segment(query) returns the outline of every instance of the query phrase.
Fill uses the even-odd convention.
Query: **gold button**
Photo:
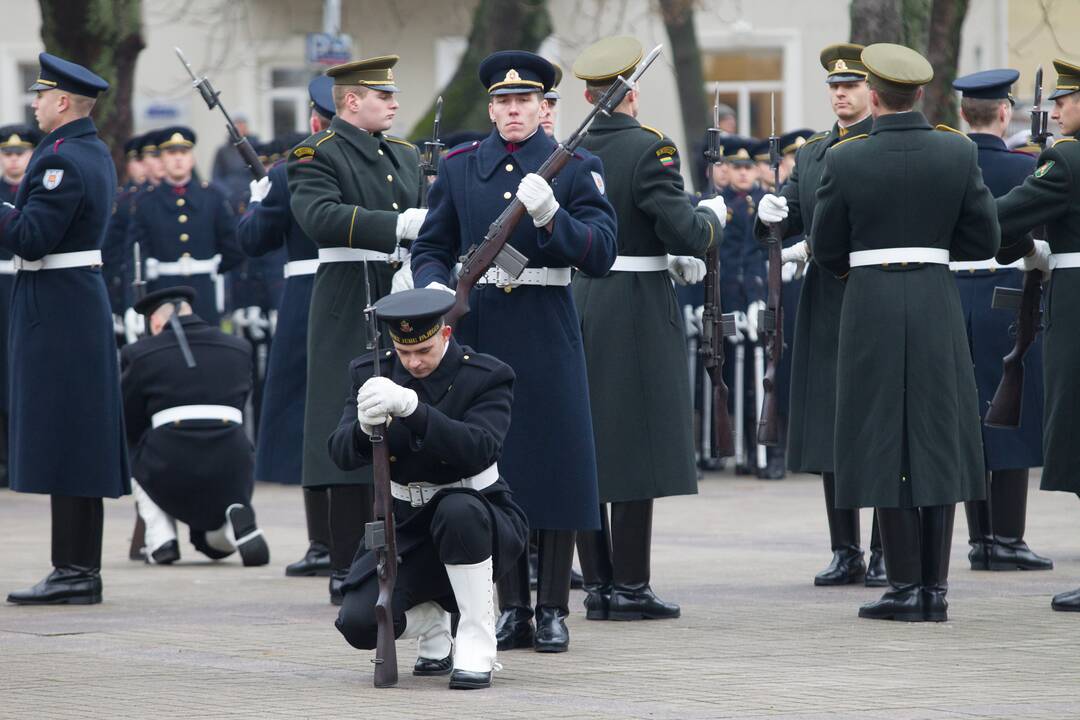
[[[503,195],[504,199],[509,200],[511,197],[511,193],[507,191]]]
[[[380,156],[383,155],[384,155],[384,153],[382,149],[378,149],[377,151]]]
[[[390,456],[389,461],[392,462],[396,462],[397,459],[396,456]]]
[[[392,182],[393,180],[393,176],[388,174],[386,177],[388,182]]]
[[[183,254],[182,252],[182,257],[190,257],[190,253],[186,252],[184,252]]]
[[[392,204],[392,208],[396,210],[400,208],[399,207],[398,203],[394,202]]]
[[[466,354],[466,355],[463,356],[464,361],[465,360],[469,360],[470,358],[470,356]]]
[[[509,163],[505,166],[505,170],[508,172],[512,172],[514,168],[515,167],[511,164]]]
[[[182,242],[187,242],[190,238],[189,234],[185,233],[181,233],[178,239]]]
[[[513,288],[512,286],[506,285],[504,289],[505,293],[509,294],[510,293],[512,292]]]
[[[181,223],[186,223],[188,219],[188,217],[186,214],[182,214],[178,217],[178,221]]]
[[[183,207],[186,203],[186,200],[183,198],[178,198],[176,201],[176,205],[179,207]]]

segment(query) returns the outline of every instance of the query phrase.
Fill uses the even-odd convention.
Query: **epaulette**
[[[940,131],[946,131],[954,133],[962,136],[970,140],[966,134],[961,131],[951,127],[945,124],[937,124],[934,129]]]
[[[828,137],[830,133],[829,131],[823,131],[809,137],[804,143],[803,146],[805,146],[817,141],[824,139]]]
[[[473,141],[471,144],[452,150],[445,155],[443,159],[446,160],[450,159],[450,158],[468,151],[474,150],[480,145],[479,141]]]
[[[1077,138],[1069,136],[1071,137],[1063,137],[1055,141],[1054,145],[1067,142],[1078,142]]]
[[[834,149],[844,144],[855,140],[868,138],[870,134],[864,133],[863,134],[855,135],[851,137],[847,138],[836,143],[830,148],[830,150]]]
[[[415,148],[415,145],[402,139],[384,135],[384,139],[388,141],[406,146],[410,148]]]
[[[330,131],[328,130],[326,135],[318,140],[315,144],[316,147],[320,146],[324,142],[336,136],[336,131]]]
[[[490,371],[494,371],[505,364],[500,360],[490,355],[475,352],[470,347],[463,347],[462,363],[472,367],[479,368]]]
[[[659,138],[663,139],[665,136],[662,132],[652,127],[642,124],[640,127],[643,129],[653,133]]]

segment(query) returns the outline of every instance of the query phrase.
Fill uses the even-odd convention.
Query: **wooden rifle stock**
[[[709,376],[713,391],[712,414],[712,455],[716,458],[732,457],[735,451],[733,435],[728,408],[729,389],[723,379],[724,349],[724,337],[733,333],[726,330],[726,325],[732,322],[722,316],[719,288],[719,248],[715,245],[706,252],[706,275],[704,281],[705,296],[702,317],[702,334],[698,352],[702,358],[702,366]]]
[[[984,424],[991,427],[1006,428],[1015,428],[1019,426],[1022,412],[1024,373],[1024,357],[1035,340],[1041,323],[1041,299],[1042,293],[1041,274],[1038,270],[1025,273],[1018,315],[1014,324],[1015,337],[1014,346],[1003,359],[1003,374],[984,418]],[[1004,298],[1015,295],[999,293],[1004,288],[995,288],[995,308],[1009,307],[1010,303]]]
[[[768,289],[766,309],[762,312],[758,327],[762,329],[767,339],[768,361],[762,383],[763,389],[763,399],[757,434],[758,444],[773,447],[780,445],[781,437],[778,414],[777,375],[783,352],[782,273],[782,236],[778,224],[773,224],[770,228],[768,244]],[[775,107],[772,111],[774,129],[769,139],[770,151],[770,164],[773,171],[775,192],[780,193],[780,178],[779,171],[781,151],[779,138],[775,132]]]

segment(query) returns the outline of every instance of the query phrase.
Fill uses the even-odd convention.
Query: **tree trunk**
[[[852,0],[850,6],[850,42],[863,45],[867,45],[879,42],[903,43],[904,33],[900,0]]]
[[[969,5],[969,0],[934,0],[929,32],[927,57],[934,69],[934,79],[926,86],[923,104],[924,112],[932,123],[943,123],[956,128],[959,124],[958,102],[952,84],[956,77],[962,27]]]
[[[133,127],[132,106],[133,83],[136,58],[145,46],[141,31],[142,9],[141,0],[39,0],[42,19],[41,35],[46,51],[85,66],[110,83],[110,90],[99,96],[93,115],[100,137],[109,146],[120,175],[124,166],[123,143],[131,136]]]
[[[705,98],[705,87],[700,48],[697,39],[694,18],[695,0],[658,0],[669,41],[668,48],[672,54],[676,83],[680,104],[684,142],[687,151],[698,147],[708,125],[708,110]],[[703,191],[703,173],[693,172],[694,190]]]
[[[488,96],[477,75],[479,63],[490,53],[506,49],[536,51],[553,30],[547,0],[480,0],[475,10],[466,52],[449,83],[441,92],[444,100],[441,131],[443,135],[460,131],[487,131],[491,126],[487,110]],[[415,140],[430,137],[434,115],[434,101],[429,110],[416,124],[408,136]]]

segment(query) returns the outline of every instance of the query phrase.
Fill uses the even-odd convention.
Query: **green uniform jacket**
[[[1080,337],[1076,334],[1080,321],[1080,268],[1062,268],[1053,271],[1044,302],[1044,386],[1045,390],[1042,489],[1080,492],[1080,442],[1077,437],[1080,389]],[[1004,262],[1011,262],[1027,253],[1033,245],[1025,233],[1045,223],[1047,240],[1053,254],[1080,252],[1080,144],[1075,137],[1066,137],[1042,153],[1036,170],[1024,183],[997,200],[997,206],[1002,238],[1002,250],[999,256]]]
[[[850,251],[911,247],[945,248],[955,261],[989,259],[999,250],[999,232],[993,197],[982,181],[975,144],[958,132],[933,131],[920,112],[907,112],[878,117],[869,136],[840,142],[828,152],[814,216],[814,257],[823,268],[847,280],[840,322],[835,450],[837,507],[915,507],[940,505],[985,498],[984,466],[976,385],[958,291],[947,264],[900,263],[849,268]]]
[[[600,502],[641,500],[697,492],[692,419],[684,323],[667,269],[649,272],[612,272],[600,279],[577,274],[571,287],[582,325],[597,459]],[[623,113],[597,117],[583,145],[603,161],[607,194],[618,219],[617,243],[619,256],[700,255],[721,239],[721,224],[711,210],[693,207],[683,187],[678,154],[672,140]]]
[[[370,134],[336,117],[328,129],[308,138],[291,152],[287,165],[292,210],[299,227],[322,248],[360,248],[389,253],[396,247],[396,225],[399,212],[418,204],[420,187],[419,153],[410,143],[379,134]],[[304,425],[303,462],[303,486],[371,483],[371,468],[346,472],[337,468],[328,455],[327,442],[337,425],[350,390],[349,363],[368,351],[369,332],[363,311],[367,302],[362,262],[321,263],[315,276],[308,329],[308,375]],[[389,293],[394,268],[388,263],[371,262],[368,267],[372,302]]]
[[[836,374],[840,316],[843,299],[844,283],[812,261],[808,264],[797,307],[795,332],[792,345],[787,464],[791,471],[821,473],[834,471],[834,434],[836,411]],[[813,136],[797,152],[793,171],[779,194],[788,200],[789,215],[782,227],[783,238],[804,234],[812,253],[817,232],[812,226],[817,192],[824,169],[827,150],[845,138],[869,133],[874,123],[870,116],[842,131],[838,126]],[[761,241],[767,238],[768,228],[763,222],[755,221],[755,233]]]

